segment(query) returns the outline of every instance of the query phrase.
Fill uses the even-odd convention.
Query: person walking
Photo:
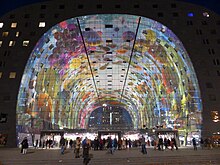
[[[196,139],[194,138],[193,137],[192,141],[194,149],[194,150],[198,150],[197,149]]]
[[[63,136],[62,136],[60,140],[61,154],[64,154],[65,146],[65,140]]]
[[[79,153],[80,151],[81,141],[80,137],[77,137],[76,140],[75,153],[75,158],[80,158]]]
[[[146,147],[145,137],[142,135],[141,140],[141,151],[143,154],[147,154]]]
[[[83,149],[83,163],[84,165],[88,165],[89,161],[91,160],[89,152],[90,150],[91,144],[90,140],[86,138],[85,143],[84,142],[82,147]]]
[[[22,147],[22,154],[26,154],[27,153],[28,145],[28,140],[26,136],[21,143]]]

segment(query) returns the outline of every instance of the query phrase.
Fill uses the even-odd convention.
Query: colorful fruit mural
[[[190,131],[197,131],[201,129],[202,120],[201,116],[202,106],[199,87],[194,69],[187,52],[181,42],[177,37],[170,29],[158,22],[147,18],[132,15],[114,14],[100,14],[83,16],[66,20],[52,27],[41,37],[30,55],[25,68],[20,87],[17,106],[17,125],[23,128],[23,131],[30,132],[38,132],[49,124],[51,128],[56,127],[65,127],[71,129],[88,128],[88,119],[92,111],[102,106],[102,104],[121,106],[129,112],[133,123],[134,129],[138,129],[145,125],[150,128],[158,125],[162,125],[167,128],[173,128],[183,131],[187,129]]]

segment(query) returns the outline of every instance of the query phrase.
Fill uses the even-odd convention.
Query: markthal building
[[[219,124],[220,94],[219,86],[220,82],[220,16],[212,11],[197,5],[181,1],[165,0],[140,0],[136,1],[128,0],[120,1],[114,0],[92,1],[86,0],[80,1],[55,0],[39,2],[18,8],[7,13],[0,18],[0,109],[1,114],[0,135],[8,140],[6,146],[16,146],[23,136],[27,136],[33,140],[63,135],[68,137],[75,136],[94,136],[114,135],[118,137],[126,137],[131,136],[137,138],[143,134],[151,139],[161,136],[174,136],[179,139],[181,145],[185,145],[193,138],[210,137],[214,138],[220,136]]]

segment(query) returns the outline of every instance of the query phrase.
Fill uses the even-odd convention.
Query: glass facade
[[[158,125],[163,125],[163,127],[177,129],[181,132],[185,133],[197,131],[201,131],[202,117],[201,119],[202,105],[199,87],[194,69],[191,62],[188,54],[181,42],[169,28],[156,21],[146,18],[132,15],[114,14],[100,14],[83,16],[66,20],[54,26],[41,37],[32,52],[26,65],[20,87],[17,106],[17,124],[18,132],[38,132],[43,129],[64,127],[72,129],[88,128],[89,117],[94,110],[100,107],[104,104],[122,107],[127,110],[131,117],[132,123],[134,129],[139,129],[146,125],[149,129]]]

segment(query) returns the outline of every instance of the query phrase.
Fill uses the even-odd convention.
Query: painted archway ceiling
[[[161,118],[159,123],[168,124],[170,120],[175,120],[189,113],[189,106],[191,106],[191,112],[201,111],[200,95],[195,73],[187,53],[178,38],[165,26],[157,22],[147,18],[129,15],[109,14],[105,15],[92,15],[69,19],[57,24],[44,34],[35,47],[26,66],[19,94],[20,102],[17,108],[35,117],[44,109],[50,113],[40,117],[67,127],[74,128],[85,128],[88,118],[92,111],[103,104],[123,106],[128,110],[133,120],[135,128],[140,127],[142,124],[152,122],[158,123],[158,115]],[[23,103],[26,108],[21,108]],[[175,114],[169,117],[169,113]],[[155,121],[151,121],[153,117]]]

